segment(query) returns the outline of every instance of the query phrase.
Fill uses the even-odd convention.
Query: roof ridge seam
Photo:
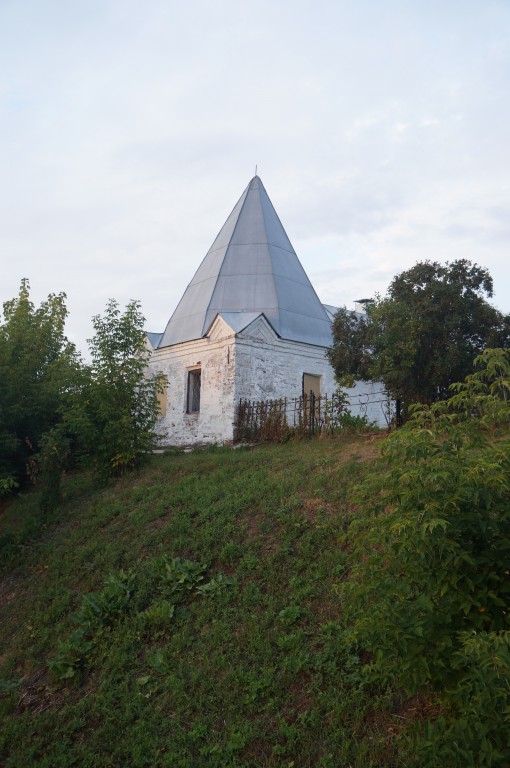
[[[281,331],[280,304],[279,296],[275,279],[273,260],[271,256],[271,264],[272,270],[271,274],[273,279],[272,280],[275,298],[276,298],[277,321]],[[269,240],[266,222],[266,211],[261,199],[261,191],[259,191],[259,200],[261,207],[264,230],[266,237],[266,241]],[[275,209],[261,181],[260,186],[265,193],[269,203],[284,233],[286,233]],[[295,253],[292,244],[287,236],[288,241],[292,248],[292,252],[287,249],[282,249],[289,253]],[[268,246],[270,245],[267,241]]]
[[[327,318],[321,318],[314,315],[306,314],[302,311],[298,312],[288,309],[282,309],[282,311],[287,313],[314,319],[323,322],[327,322],[331,326],[331,322],[327,316],[325,317]]]
[[[233,228],[220,266],[217,275],[218,279],[220,276],[222,267],[225,261],[233,238],[239,223],[239,220],[247,200],[251,184],[251,180],[243,193],[244,197],[242,204],[239,210],[235,224]],[[205,310],[204,323],[202,327],[202,335],[205,331],[205,324],[207,320],[207,316],[210,309],[211,302],[215,292],[215,289],[213,289]],[[232,211],[234,210],[237,204],[237,202]]]

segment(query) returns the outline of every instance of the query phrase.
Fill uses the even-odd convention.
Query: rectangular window
[[[200,410],[201,375],[201,370],[199,369],[188,371],[187,400],[187,413],[198,413]]]

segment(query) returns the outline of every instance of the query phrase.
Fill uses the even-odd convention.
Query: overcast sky
[[[139,298],[150,330],[162,331],[188,283],[258,165],[259,174],[304,267],[323,303],[352,306],[353,300],[385,291],[392,276],[422,259],[446,261],[465,257],[491,270],[495,286],[494,304],[510,313],[510,0],[101,0],[0,0],[0,301],[16,296],[21,278],[29,277],[36,304],[52,292],[66,291],[70,315],[67,333],[83,351],[92,332],[91,316],[101,312],[110,296],[122,303]]]

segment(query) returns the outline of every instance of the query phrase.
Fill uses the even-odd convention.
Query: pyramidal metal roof
[[[159,343],[159,348],[201,338],[206,332],[217,314],[235,312],[264,314],[278,334],[284,339],[327,347],[331,345],[331,321],[313,288],[297,256],[259,177],[255,176],[249,183],[216,238],[189,285],[170,319]]]

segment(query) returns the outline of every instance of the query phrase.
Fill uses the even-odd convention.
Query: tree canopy
[[[93,465],[100,475],[116,474],[139,465],[155,444],[154,428],[158,413],[157,395],[161,388],[160,377],[147,375],[148,351],[143,327],[144,319],[137,301],[130,302],[123,313],[114,299],[109,301],[104,315],[93,317],[95,335],[90,341],[92,364],[86,366],[65,334],[67,311],[64,293],[52,294],[36,308],[31,299],[28,279],[23,279],[18,296],[3,305],[4,322],[0,324],[0,496],[31,480],[41,483],[41,507],[48,508],[57,504],[60,493],[60,477],[64,468],[77,460]]]
[[[437,262],[422,262],[396,276],[392,281],[385,297],[378,297],[367,305],[367,315],[351,313],[343,309],[336,314],[333,329],[333,345],[329,353],[330,360],[340,381],[348,379],[381,380],[392,397],[403,402],[404,409],[414,402],[432,403],[447,396],[450,385],[463,379],[469,373],[474,359],[487,347],[508,347],[510,340],[510,320],[487,301],[493,294],[493,282],[488,270],[462,259],[443,265]]]
[[[18,297],[4,303],[3,308],[4,321],[0,326],[0,478],[12,477],[18,482],[23,482],[26,478],[27,461],[39,450],[42,436],[58,422],[63,393],[70,387],[80,361],[74,346],[65,336],[65,322],[68,313],[65,302],[65,293],[51,294],[37,309],[30,299],[30,287],[28,279],[22,279]]]
[[[162,387],[161,377],[148,375],[147,366],[149,354],[144,329],[145,320],[138,301],[131,301],[122,312],[117,302],[112,299],[108,302],[104,315],[98,315],[93,318],[95,334],[89,341],[93,364],[83,369],[80,395],[72,401],[65,415],[65,420],[71,432],[76,435],[82,454],[88,460],[92,460],[101,475],[118,474],[138,466],[154,447],[156,442],[154,430],[158,413],[158,394]]]

